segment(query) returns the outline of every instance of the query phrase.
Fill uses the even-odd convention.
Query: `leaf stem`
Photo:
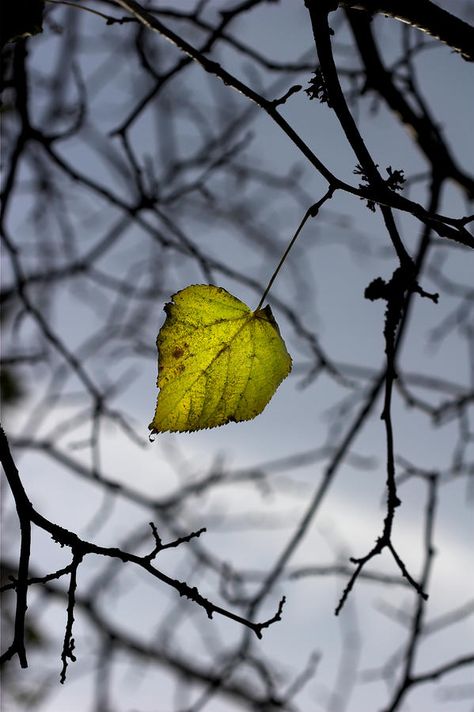
[[[299,225],[293,237],[284,252],[265,289],[255,311],[260,310],[279,272],[305,224],[310,217],[315,217],[318,213],[322,205],[333,196],[335,189],[332,185],[330,185],[327,192],[319,201],[308,208]]]

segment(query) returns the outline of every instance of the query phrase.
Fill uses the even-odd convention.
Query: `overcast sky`
[[[147,443],[138,448],[113,425],[102,432],[103,471],[117,482],[156,498],[176,489],[182,476],[189,479],[205,473],[219,458],[231,469],[240,469],[328,445],[339,433],[328,425],[335,412],[328,410],[345,392],[325,376],[303,388],[311,354],[274,301],[273,310],[295,366],[263,413],[254,421],[191,434],[158,436],[152,444],[146,440],[156,401],[156,360],[151,357],[110,362],[110,382],[123,375],[123,390],[115,400]],[[355,198],[338,194],[317,219],[307,223],[276,282],[270,296],[288,302],[336,362],[379,368],[384,364],[383,305],[363,300],[364,288],[376,276],[390,277],[397,263],[380,219]],[[346,579],[305,578],[280,582],[276,593],[259,612],[260,619],[273,613],[282,592],[288,598],[282,621],[268,630],[257,648],[297,674],[313,651],[324,652],[315,676],[298,697],[302,710],[327,710],[327,694],[335,685],[342,650],[350,644],[359,649],[358,677],[347,712],[378,710],[387,698],[383,680],[361,682],[361,673],[383,661],[405,638],[404,627],[379,610],[384,604],[410,610],[415,594],[402,584],[388,590],[360,581],[339,619],[333,613]],[[270,570],[303,513],[321,477],[323,462],[275,473],[275,492],[271,496],[252,484],[217,488],[212,494],[188,501],[185,525],[209,530],[199,543],[235,568]],[[251,239],[244,244],[239,234],[225,231],[221,220],[205,224],[192,215],[180,215],[180,226],[211,254],[265,284],[310,202],[321,198],[327,186],[284,135],[262,111],[249,125],[252,135],[241,159],[278,177],[299,165],[305,193],[300,200],[273,194],[270,185],[248,200],[262,200],[261,225],[268,240],[275,244],[275,261]],[[344,464],[314,523],[296,551],[290,566],[330,563],[336,552],[348,557],[366,554],[380,533],[384,515],[384,431],[382,421],[373,416],[357,440],[352,451],[365,459],[363,468]],[[26,490],[40,512],[81,535],[109,546],[123,542],[131,532],[148,532],[147,512],[117,498],[104,517],[104,497],[97,486],[72,475],[40,454],[25,452],[18,461]],[[474,589],[471,506],[465,481],[444,485],[437,515],[436,558],[430,590],[429,617],[435,617],[465,603]],[[455,154],[467,172],[474,166],[472,67],[442,45],[424,52],[418,62],[420,83]],[[40,712],[86,712],[94,684],[91,631],[78,615],[75,632],[78,661],[69,667],[67,684],[57,685],[64,608],[32,592],[30,608],[54,642],[47,657],[30,652],[30,672],[19,671],[17,679],[49,673],[52,689]],[[470,377],[465,343],[453,332],[445,342],[431,347],[427,337],[455,302],[446,294],[438,305],[417,298],[401,360],[406,370],[448,377],[463,382]],[[266,55],[296,61],[313,45],[305,4],[288,1],[263,5],[233,28],[234,34]],[[355,159],[330,109],[298,92],[283,106],[282,113],[335,175],[354,184]],[[156,583],[124,568],[117,580],[114,600],[107,599],[107,615],[121,627],[151,640],[162,624],[164,612],[174,611],[175,597]],[[458,434],[453,423],[431,429],[417,410],[409,411],[397,398],[394,405],[397,452],[426,469],[447,466]],[[373,113],[370,99],[358,109],[357,120],[374,160],[382,167],[403,168],[408,177],[425,171],[425,163],[395,119],[382,108]],[[164,672],[136,670],[125,659],[117,661],[112,696],[116,710],[156,712],[170,709],[175,692]],[[426,486],[414,480],[401,488],[402,506],[397,512],[394,540],[409,569],[419,574]],[[73,351],[101,325],[103,313],[77,289],[64,289],[54,305],[54,327]],[[222,112],[244,110],[248,101],[192,65],[173,86],[173,96],[199,96],[203,105],[222,102]],[[474,631],[473,617],[427,640],[420,650],[420,670],[428,669],[469,651]],[[237,625],[218,618],[204,623],[205,613],[190,603],[181,639],[204,656],[203,630],[229,645],[243,634]],[[118,125],[134,73],[118,59],[117,69],[93,122],[105,133]],[[101,267],[120,278],[145,245],[144,235],[132,231]],[[189,284],[206,281],[196,266],[186,259],[165,271],[161,290],[169,296]],[[45,572],[69,563],[68,553],[35,531],[33,563]],[[162,566],[218,601],[215,578],[195,580],[187,557],[166,553]],[[13,436],[26,437],[33,407],[46,385],[30,383],[29,399],[7,417],[8,430]],[[77,168],[107,182],[107,164],[77,141],[64,149]],[[57,38],[48,30],[30,42],[31,61],[46,73],[54,66]],[[158,161],[160,135],[149,114],[133,131],[134,147]],[[418,688],[409,698],[406,710],[448,709],[429,683]],[[220,54],[221,63],[250,83],[270,85],[234,52],[227,49]],[[74,413],[74,398],[42,414],[35,436],[39,438]],[[447,263],[450,276],[469,285],[473,272],[472,255],[451,249]],[[394,57],[401,29],[395,21],[373,20],[387,58]],[[32,229],[18,201],[10,218],[18,240],[33,243]],[[216,275],[219,284],[253,307],[260,295],[224,275]],[[421,231],[412,218],[396,216],[408,251],[413,254]],[[454,188],[446,189],[439,212],[456,217],[468,213]],[[150,305],[147,346],[152,349],[164,317],[163,302]],[[106,30],[99,17],[80,18],[92,49]],[[81,55],[81,69],[86,86],[93,81],[97,52]],[[63,444],[66,451],[88,464],[90,455],[73,448],[84,434],[80,428]],[[85,561],[79,572],[79,588],[91,580],[98,568],[97,561]],[[393,562],[385,555],[369,565],[370,569],[396,574]],[[219,699],[205,707],[210,712],[229,712],[238,708]],[[85,244],[99,236],[91,218],[83,226]],[[185,151],[195,138],[185,124],[178,135]],[[132,30],[127,24],[106,29],[120,39]],[[472,701],[463,700],[451,708],[457,712],[472,710]],[[423,203],[423,188],[414,186],[409,195]],[[307,85],[309,73],[287,80]],[[75,9],[56,8],[57,21]],[[15,540],[9,531],[3,541],[14,550]],[[32,116],[40,115],[42,107],[32,101]],[[465,681],[467,676],[456,673],[448,682]],[[346,67],[356,61],[348,52]],[[343,29],[336,41],[348,40]]]

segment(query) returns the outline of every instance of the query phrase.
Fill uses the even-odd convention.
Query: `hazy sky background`
[[[338,194],[316,220],[308,222],[273,288],[273,296],[288,300],[334,360],[379,368],[383,363],[383,305],[363,300],[364,287],[376,276],[390,277],[396,264],[379,216],[368,211],[362,201]],[[187,435],[161,435],[143,448],[136,447],[114,426],[105,429],[102,448],[103,470],[114,480],[157,498],[180,485],[174,462],[184,462],[188,479],[206,472],[217,457],[236,470],[327,445],[328,409],[344,391],[323,376],[309,387],[301,388],[310,355],[281,312],[273,310],[296,367],[257,420]],[[341,652],[349,634],[360,647],[359,672],[384,661],[404,638],[404,628],[379,612],[380,602],[410,609],[415,595],[403,585],[385,589],[360,580],[339,619],[332,615],[346,579],[310,578],[279,583],[278,592],[288,596],[282,622],[267,630],[258,648],[298,674],[312,651],[324,651],[315,676],[301,694],[302,710],[326,710],[326,693],[333,688]],[[270,498],[253,485],[226,486],[189,501],[187,525],[209,528],[200,544],[236,568],[270,570],[320,480],[321,466],[314,464],[274,475],[282,489]],[[321,197],[327,187],[267,115],[257,113],[250,127],[253,137],[243,156],[275,175],[284,175],[296,163],[304,172],[304,195],[298,205],[291,195],[272,198],[272,187],[245,199],[266,201],[261,216],[269,239],[278,246],[274,263],[251,239],[244,245],[238,234],[223,231],[221,220],[206,224],[182,214],[180,226],[216,256],[265,284],[309,203]],[[366,554],[380,532],[384,515],[384,428],[379,418],[371,418],[352,450],[369,459],[363,470],[344,465],[323,504],[318,517],[292,559],[291,566],[331,562],[336,550],[348,557]],[[54,521],[105,545],[114,546],[139,527],[145,534],[149,524],[143,510],[117,499],[100,527],[103,499],[100,489],[68,474],[41,455],[26,452],[18,462],[24,484],[36,508]],[[428,612],[432,618],[466,602],[474,589],[472,558],[472,510],[465,482],[444,485],[437,515],[436,555]],[[472,67],[441,45],[425,52],[418,64],[422,87],[462,167],[471,171],[474,157]],[[44,597],[32,590],[30,607],[55,640],[48,657],[30,652],[30,672],[18,671],[18,678],[50,670],[52,690],[40,712],[85,712],[94,682],[91,632],[78,616],[75,633],[78,661],[69,667],[67,684],[58,685],[60,643],[66,613],[60,603],[43,610]],[[288,0],[263,6],[232,27],[232,33],[268,55],[295,61],[313,46],[305,4]],[[417,298],[401,359],[406,368],[427,374],[447,374],[461,382],[470,376],[464,344],[454,333],[437,348],[428,346],[426,336],[453,304],[447,295],[437,305]],[[300,92],[285,104],[282,114],[337,176],[352,183],[355,159],[331,110]],[[161,634],[152,622],[174,608],[176,598],[157,583],[125,567],[117,580],[116,598],[107,600],[107,615],[127,630]],[[451,424],[431,430],[417,411],[409,411],[395,399],[396,450],[424,468],[447,466],[457,433]],[[359,126],[377,164],[404,169],[407,177],[424,170],[424,163],[393,117],[381,108],[372,114],[369,100],[357,114]],[[118,710],[160,711],[170,709],[174,691],[164,673],[143,674],[124,659],[116,661],[113,694]],[[135,376],[116,399],[146,440],[156,400],[156,360],[130,355],[130,361],[110,362],[110,381],[133,366]],[[418,574],[426,487],[414,480],[401,489],[402,506],[397,512],[394,540],[409,569]],[[72,287],[54,305],[54,325],[71,349],[78,347],[103,321],[101,307]],[[172,95],[190,92],[206,103],[221,102],[224,111],[244,110],[248,101],[192,65],[169,90]],[[470,650],[474,633],[472,618],[429,639],[421,646],[419,670],[428,669]],[[118,125],[135,71],[117,61],[116,75],[108,90],[109,107],[100,92],[101,112],[93,117],[104,133]],[[99,18],[57,7],[57,18],[72,11],[91,36],[91,53],[80,60],[86,87],[96,71],[94,45],[104,32],[115,33],[117,41],[131,31],[128,25],[106,28]],[[126,265],[137,262],[148,238],[132,229],[104,265],[109,273],[124,276]],[[69,562],[69,554],[35,530],[33,561],[46,572]],[[356,684],[348,711],[378,710],[387,696],[381,680]],[[185,260],[166,271],[162,291],[169,295],[189,284],[204,281],[196,266]],[[171,551],[158,562],[216,600],[215,580],[195,580],[185,558]],[[160,130],[149,119],[137,123],[133,136],[146,154],[159,161]],[[55,64],[55,38],[47,32],[29,43],[32,61],[46,71]],[[409,697],[405,709],[421,712],[447,708],[429,683],[416,689]],[[184,640],[202,656],[206,643],[194,621],[204,621],[205,612],[189,602],[189,618],[182,622]],[[79,144],[67,149],[78,169],[92,170],[97,180],[107,180],[106,164]],[[10,433],[23,437],[37,395],[31,383],[30,399],[6,421]],[[449,272],[466,285],[472,280],[472,255],[451,250]],[[264,81],[232,50],[220,52],[220,63],[248,81]],[[388,59],[401,31],[397,22],[377,18],[374,23]],[[230,642],[243,634],[236,624],[217,618],[206,623],[206,635]],[[72,399],[70,410],[63,405],[42,414],[38,435],[47,433],[77,408]],[[259,295],[218,274],[218,283],[250,305],[257,305]],[[407,249],[414,253],[420,227],[410,218],[397,215]],[[455,216],[468,214],[453,188],[446,190],[440,212]],[[12,218],[18,241],[35,239],[19,203]],[[151,350],[164,317],[162,303],[156,303],[147,340]],[[101,214],[83,223],[85,247],[98,237]],[[79,590],[99,568],[91,556],[79,569]],[[368,566],[371,570],[397,572],[386,554]],[[238,708],[219,699],[205,707],[210,712],[229,712]],[[184,124],[179,135],[184,151],[194,138]],[[277,592],[258,616],[271,615],[277,603]],[[451,707],[458,712],[468,712],[473,704],[462,700]],[[423,189],[414,187],[409,196],[423,202]],[[346,241],[351,238],[366,251],[348,250]],[[467,676],[455,672],[445,683],[450,685]],[[287,81],[307,85],[309,74]],[[81,440],[81,430],[71,435],[69,446]],[[453,13],[467,4],[452,2]],[[4,541],[16,545],[10,531]],[[32,116],[42,109],[33,103]]]

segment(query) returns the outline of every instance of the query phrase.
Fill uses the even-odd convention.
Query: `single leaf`
[[[282,381],[291,371],[291,360],[269,306],[254,312],[244,303],[222,288],[210,285],[192,285],[176,293],[165,307],[166,320],[158,335],[158,382],[159,391],[154,419],[149,428],[154,433],[169,431],[176,432],[192,431],[219,426],[229,422],[249,420],[261,413]]]

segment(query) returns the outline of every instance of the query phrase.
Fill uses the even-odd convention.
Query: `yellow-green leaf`
[[[158,382],[159,392],[154,419],[148,428],[155,433],[168,431],[181,432],[216,427],[232,421],[250,420],[262,412],[279,385],[291,370],[291,360],[269,306],[253,312],[247,305],[222,288],[210,285],[192,285],[176,293],[165,307],[166,320],[158,335]]]

